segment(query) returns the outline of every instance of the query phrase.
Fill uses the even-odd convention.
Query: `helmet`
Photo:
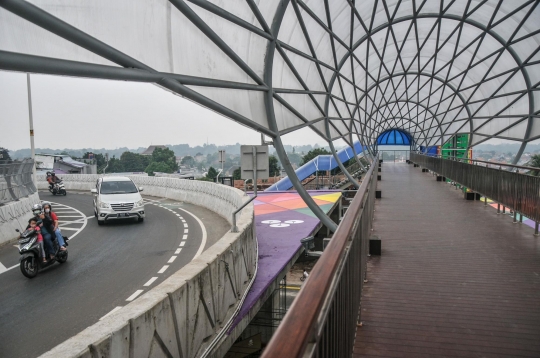
[[[42,208],[41,204],[34,204],[32,207],[32,212],[34,215],[38,215],[42,212]]]

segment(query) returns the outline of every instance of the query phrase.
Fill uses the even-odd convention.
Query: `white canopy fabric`
[[[538,0],[457,0],[453,1],[339,0],[91,0],[0,0],[0,69],[152,82],[274,138],[308,126],[326,140],[344,139],[350,142],[352,132],[363,144],[372,145],[380,133],[395,127],[408,132],[419,146],[441,145],[455,133],[470,133],[472,146],[494,137],[522,142],[521,154],[527,142],[540,138],[540,9]]]

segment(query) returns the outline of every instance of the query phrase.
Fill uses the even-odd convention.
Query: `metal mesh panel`
[[[9,202],[18,200],[23,197],[25,197],[36,192],[36,188],[32,179],[32,173],[34,161],[30,159],[28,159],[21,161],[0,161],[0,205],[3,205]]]

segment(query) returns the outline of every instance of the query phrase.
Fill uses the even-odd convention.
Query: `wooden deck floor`
[[[368,266],[368,282],[365,286],[361,310],[364,326],[357,329],[353,357],[540,357],[540,238],[533,236],[533,229],[522,224],[513,224],[509,215],[497,215],[494,209],[479,202],[466,201],[459,192],[449,185],[435,180],[433,176],[406,164],[383,164],[381,187],[383,199],[376,204],[374,232],[382,240],[383,254],[379,257],[371,257]]]

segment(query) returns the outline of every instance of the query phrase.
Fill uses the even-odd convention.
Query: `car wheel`
[[[103,224],[104,226],[105,221],[103,220],[104,221],[100,220],[97,220],[98,225],[102,226]]]
[[[141,217],[140,218],[139,217],[137,221],[139,222],[137,223],[142,223],[144,220],[145,219]]]

